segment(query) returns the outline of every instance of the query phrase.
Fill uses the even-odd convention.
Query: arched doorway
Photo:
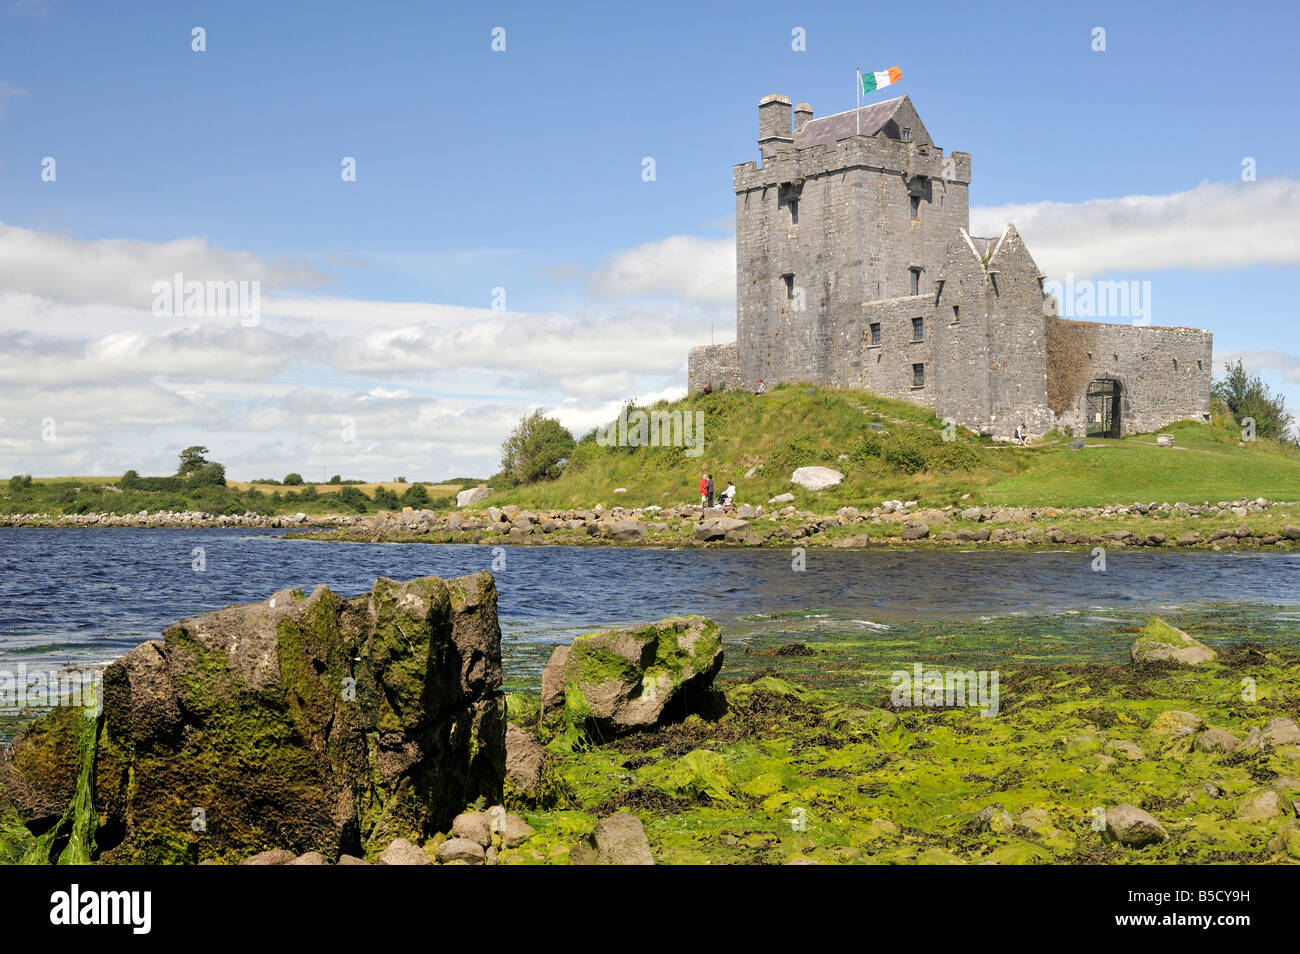
[[[1086,437],[1120,438],[1121,434],[1121,386],[1118,381],[1108,378],[1099,378],[1091,381],[1088,386],[1085,403],[1086,425]]]

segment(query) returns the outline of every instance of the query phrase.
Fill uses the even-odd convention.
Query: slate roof
[[[802,149],[824,144],[833,149],[838,141],[858,135],[857,114],[861,115],[861,135],[876,135],[895,113],[903,97],[893,99],[871,104],[857,109],[810,120],[795,138],[794,148]]]

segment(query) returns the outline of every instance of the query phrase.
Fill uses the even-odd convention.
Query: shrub
[[[286,486],[301,486],[304,482],[303,477],[298,473],[294,472],[286,475],[282,482]]]
[[[558,477],[575,445],[572,435],[556,419],[544,417],[540,409],[523,418],[502,446],[501,470],[499,475],[508,485],[518,486]]]

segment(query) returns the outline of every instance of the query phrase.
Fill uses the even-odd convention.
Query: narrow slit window
[[[910,217],[912,221],[919,221],[920,195],[910,195]]]
[[[958,323],[960,319],[959,305],[954,304],[952,307],[952,323]]]
[[[920,294],[920,282],[922,269],[914,267],[909,270],[909,286],[911,295],[916,295]]]
[[[914,363],[912,366],[913,378],[913,382],[912,386],[918,388],[923,387],[925,383],[924,363]]]
[[[924,339],[924,317],[914,317],[912,321],[913,341],[920,341]]]
[[[795,277],[793,273],[787,273],[782,276],[785,290],[785,296],[788,301],[794,299],[794,279]]]

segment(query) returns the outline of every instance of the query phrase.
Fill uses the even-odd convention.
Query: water
[[[593,547],[500,547],[469,545],[351,544],[282,540],[276,531],[220,530],[33,530],[0,528],[0,668],[26,662],[28,669],[103,665],[177,620],[229,605],[263,599],[276,590],[325,584],[348,597],[369,589],[377,575],[402,580],[424,575],[452,576],[490,568],[496,552],[504,553],[505,567],[496,573],[508,678],[533,682],[553,645],[596,628],[698,612],[720,620],[729,639],[808,638],[834,633],[881,639],[909,631],[927,633],[959,620],[967,630],[996,624],[1001,632],[1071,634],[1078,643],[1154,612],[1206,614],[1230,622],[1248,618],[1261,633],[1294,633],[1300,629],[1300,554],[1110,551],[1105,574],[1093,572],[1088,552],[808,550],[805,572],[792,572],[790,551],[721,549],[670,550]],[[206,569],[195,571],[200,547]]]

